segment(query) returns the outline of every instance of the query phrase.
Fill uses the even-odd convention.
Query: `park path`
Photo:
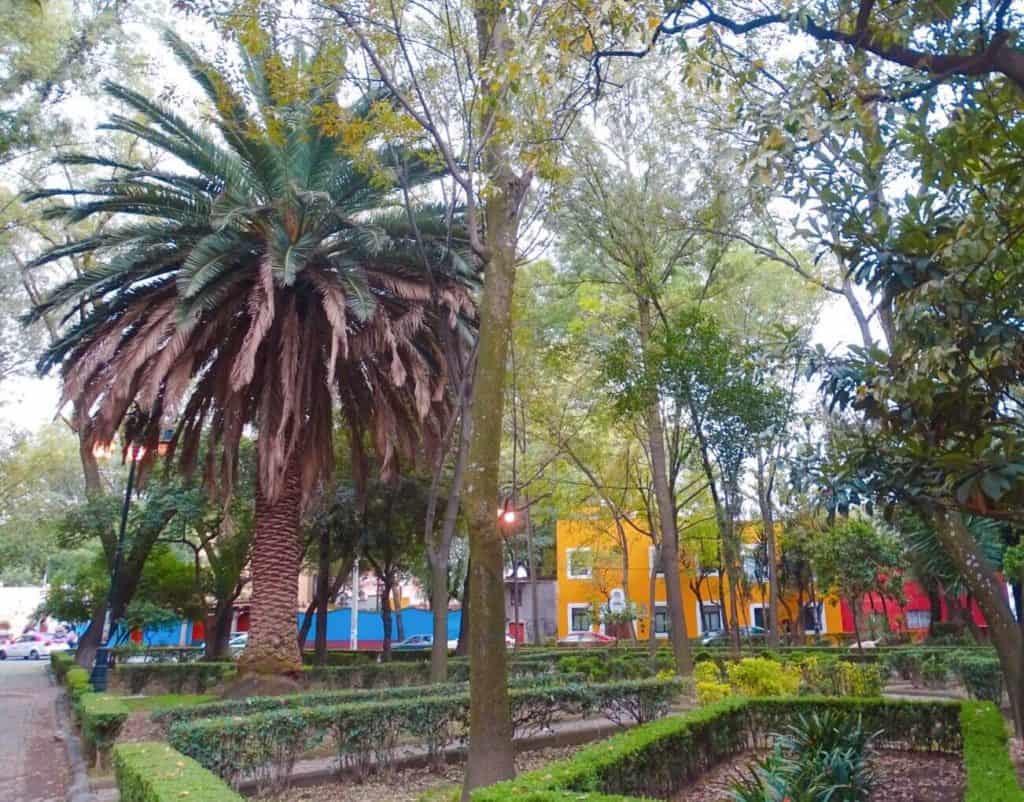
[[[0,802],[64,802],[70,777],[64,743],[58,739],[56,704],[58,689],[51,680],[45,661],[2,661],[0,665]]]

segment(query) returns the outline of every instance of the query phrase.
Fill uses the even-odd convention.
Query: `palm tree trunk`
[[[279,499],[271,503],[260,488],[257,492],[255,511],[255,531],[252,561],[252,589],[251,604],[252,622],[247,645],[239,661],[239,673],[299,675],[303,666],[296,636],[296,605],[301,551],[299,524],[302,496],[300,483],[301,469],[297,459],[292,459],[288,465]]]

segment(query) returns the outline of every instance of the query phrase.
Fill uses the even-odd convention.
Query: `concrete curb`
[[[67,759],[71,769],[71,782],[67,791],[67,802],[94,802],[95,798],[90,785],[80,739],[73,726],[67,694],[62,688],[55,702],[56,717],[60,735],[64,742]],[[51,684],[56,684],[52,672],[47,672]]]

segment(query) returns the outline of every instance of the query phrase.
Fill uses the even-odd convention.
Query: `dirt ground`
[[[962,802],[964,790],[964,775],[960,756],[937,753],[883,751],[875,753],[871,761],[871,767],[875,774],[875,783],[869,798],[870,802]],[[675,798],[674,802],[721,802],[728,799],[729,791],[739,772],[755,760],[759,755],[748,753],[724,763],[702,776],[697,783]]]
[[[358,784],[349,781],[328,783],[306,787],[290,789],[282,793],[261,798],[275,802],[415,802],[425,798],[433,802],[447,802],[458,798],[457,793],[463,777],[463,765],[448,765],[442,774],[435,773],[426,768],[397,770],[390,778],[376,778],[369,782]],[[580,746],[543,749],[519,754],[516,758],[517,772],[532,771],[554,761],[570,757]]]

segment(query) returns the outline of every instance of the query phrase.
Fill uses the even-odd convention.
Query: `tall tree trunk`
[[[679,544],[673,491],[669,483],[665,439],[657,396],[648,399],[644,413],[651,464],[652,478],[659,516],[664,577],[670,623],[670,634],[677,672],[684,677],[693,673],[692,653],[682,601],[682,591],[679,570]],[[651,320],[650,301],[640,292],[637,296],[638,326],[642,350],[646,353],[653,331]]]
[[[511,330],[519,208],[525,189],[511,171],[511,155],[498,136],[485,147],[484,169],[490,180],[484,211],[489,252],[479,310],[480,318],[478,352],[470,412],[471,433],[466,471],[465,511],[470,533],[470,596],[473,605],[470,626],[470,738],[463,793],[464,802],[473,789],[515,776],[506,666],[503,544],[495,512],[499,491],[498,479],[508,346]],[[504,67],[511,47],[504,7],[489,0],[477,0],[474,4],[482,62]],[[495,97],[485,76],[484,96],[503,106],[506,101]]]
[[[848,600],[851,611],[853,627],[854,629],[855,639],[858,649],[862,649],[862,644],[859,623],[860,615],[859,600]]]
[[[456,656],[464,657],[469,655],[470,632],[470,600],[471,602],[470,592],[471,558],[467,564],[467,568],[463,583],[461,608],[460,617],[460,628],[456,651]]]
[[[233,613],[233,599],[218,599],[212,612],[206,616],[204,621],[205,639],[204,656],[206,660],[214,661],[227,659]]]
[[[768,646],[774,648],[780,644],[779,621],[779,587],[777,567],[777,553],[773,506],[771,498],[771,491],[764,463],[759,454],[757,478],[758,497],[766,543],[766,556],[768,564],[768,599],[767,636]]]
[[[89,624],[77,643],[75,658],[76,665],[83,668],[90,668],[94,661],[96,652],[99,648],[105,616],[105,608],[102,603],[94,611]]]
[[[391,661],[392,651],[392,605],[392,580],[390,572],[386,572],[379,576],[383,586],[381,597],[381,612],[383,628],[382,659],[386,662]]]
[[[304,613],[301,624],[299,625],[297,637],[297,642],[300,654],[305,650],[308,635],[312,625],[317,607],[318,601],[316,593],[310,601]]]
[[[652,659],[655,657],[658,649],[658,641],[656,631],[656,594],[657,572],[657,565],[663,565],[662,558],[660,554],[660,547],[656,547],[655,564],[654,568],[650,571],[649,586],[649,610],[650,620],[648,638],[649,653]]]
[[[279,498],[271,504],[261,488],[257,489],[255,509],[255,531],[251,567],[252,581],[251,612],[252,623],[246,648],[238,661],[239,673],[244,674],[277,674],[298,675],[303,667],[296,637],[296,605],[302,544],[298,535],[302,496],[300,483],[301,465],[295,457],[288,464]]]
[[[541,630],[539,597],[537,579],[537,573],[539,569],[539,562],[534,554],[533,529],[530,500],[528,494],[525,498],[525,523],[527,538],[527,560],[528,564],[531,607],[531,624],[533,631],[532,642],[539,647],[543,642],[543,634]]]
[[[400,581],[396,580],[392,587],[392,591],[393,607],[395,615],[397,634],[397,638],[400,642],[406,638],[404,622],[402,614],[402,606],[401,585]]]
[[[431,651],[430,679],[432,683],[443,683],[447,681],[448,662],[448,625],[449,579],[448,575],[452,541],[454,537],[464,479],[470,434],[467,415],[461,414],[459,424],[459,439],[451,481],[447,494],[445,511],[439,536],[428,543],[427,554],[431,575],[431,600],[433,641]],[[463,594],[464,603],[468,595]],[[467,623],[464,617],[463,626]]]
[[[999,657],[1010,702],[1015,731],[1018,737],[1024,735],[1024,638],[1009,606],[1003,584],[959,514],[941,509],[935,511],[936,533],[945,551],[957,567],[988,622],[991,638]]]
[[[317,665],[323,666],[327,665],[327,618],[329,597],[331,542],[330,531],[324,528],[319,532],[318,555],[318,571],[316,581],[316,605],[315,660]]]

